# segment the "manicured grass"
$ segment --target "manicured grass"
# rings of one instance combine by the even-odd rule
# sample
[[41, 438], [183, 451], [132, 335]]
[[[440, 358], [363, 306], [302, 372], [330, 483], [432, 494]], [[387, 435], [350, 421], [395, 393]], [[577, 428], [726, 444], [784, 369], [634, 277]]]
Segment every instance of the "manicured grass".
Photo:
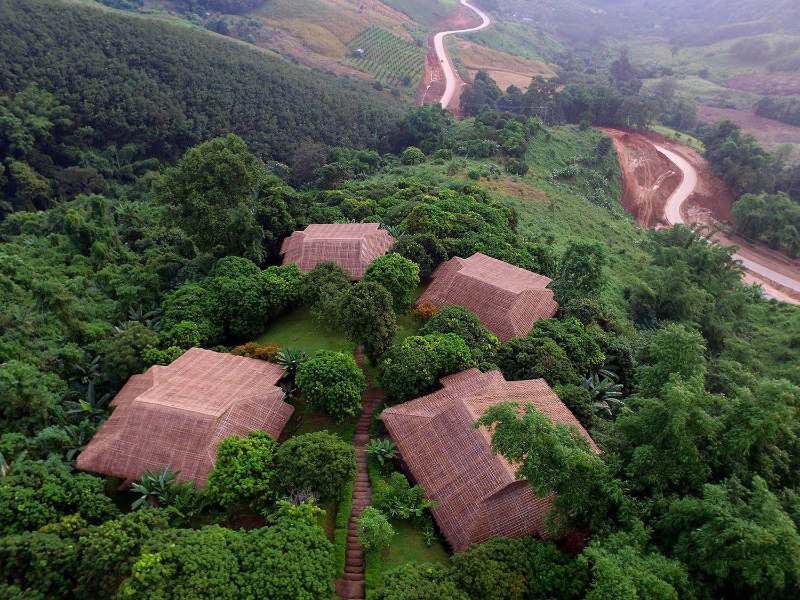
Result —
[[271, 323], [265, 331], [254, 340], [258, 343], [263, 345], [276, 344], [283, 348], [287, 346], [297, 349], [304, 349], [312, 356], [319, 350], [341, 351], [347, 345], [347, 340], [343, 333], [336, 331], [329, 331], [325, 329], [307, 307], [301, 306], [280, 317]]

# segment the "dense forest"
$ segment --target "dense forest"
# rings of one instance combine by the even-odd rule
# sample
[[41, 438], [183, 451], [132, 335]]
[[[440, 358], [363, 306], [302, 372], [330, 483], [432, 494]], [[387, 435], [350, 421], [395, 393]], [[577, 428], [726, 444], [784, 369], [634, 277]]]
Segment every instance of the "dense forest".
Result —
[[[620, 207], [619, 162], [610, 139], [588, 125], [639, 101], [633, 66], [623, 55], [612, 68], [613, 83], [575, 81], [559, 93], [543, 80], [526, 92], [503, 91], [481, 74], [463, 103], [470, 117], [459, 121], [436, 105], [402, 109], [365, 87], [309, 71], [244, 45], [150, 20], [56, 2], [0, 0], [3, 23], [0, 78], [0, 598], [329, 598], [345, 567], [345, 542], [356, 462], [353, 435], [367, 381], [352, 352], [362, 346], [371, 383], [386, 390], [385, 407], [437, 390], [439, 378], [469, 368], [500, 371], [508, 381], [544, 378], [603, 450], [596, 455], [582, 438], [538, 412], [503, 403], [482, 414], [494, 451], [511, 461], [539, 497], [556, 494], [547, 522], [554, 541], [494, 538], [451, 556], [444, 549], [423, 488], [403, 475], [380, 420], [371, 424], [368, 452], [373, 499], [357, 526], [365, 554], [369, 599], [621, 599], [800, 598], [800, 470], [800, 309], [763, 298], [759, 288], [744, 284], [732, 249], [720, 247], [689, 226], [643, 233]], [[177, 483], [170, 465], [143, 474], [130, 491], [118, 491], [122, 480], [79, 471], [75, 460], [112, 412], [109, 402], [131, 376], [170, 363], [195, 346], [276, 362], [283, 370], [283, 391], [302, 421], [281, 443], [263, 431], [223, 439], [205, 489]], [[465, 307], [410, 309], [419, 287], [444, 260], [477, 252], [550, 277], [559, 313], [538, 322], [528, 336], [501, 342]], [[796, 168], [775, 170], [771, 158], [728, 122], [704, 132], [709, 161], [743, 197], [737, 204], [773, 220], [775, 206], [797, 207]], [[305, 275], [294, 265], [278, 266], [281, 240], [310, 223], [379, 223], [396, 238], [388, 254], [373, 261], [358, 284], [333, 262], [322, 263]], [[291, 332], [335, 345], [319, 352], [261, 341], [262, 332], [297, 314]], [[383, 559], [392, 539], [409, 539], [422, 540], [390, 569]], [[535, 109], [548, 104], [574, 124], [545, 124]], [[742, 214], [738, 219], [755, 236], [762, 225]], [[782, 237], [769, 241], [790, 251], [799, 249]], [[430, 547], [441, 548], [435, 563], [426, 563]]]
[[216, 136], [231, 133], [239, 134], [263, 160], [276, 160], [296, 167], [300, 179], [305, 164], [327, 160], [328, 148], [335, 146], [388, 150], [395, 114], [388, 99], [363, 85], [299, 68], [277, 55], [242, 48], [225, 40], [173, 25], [44, 0], [3, 0], [0, 9], [5, 18], [0, 37], [0, 92], [10, 97], [35, 83], [68, 109], [82, 142], [106, 151], [112, 145], [136, 156], [174, 160], [189, 147]]

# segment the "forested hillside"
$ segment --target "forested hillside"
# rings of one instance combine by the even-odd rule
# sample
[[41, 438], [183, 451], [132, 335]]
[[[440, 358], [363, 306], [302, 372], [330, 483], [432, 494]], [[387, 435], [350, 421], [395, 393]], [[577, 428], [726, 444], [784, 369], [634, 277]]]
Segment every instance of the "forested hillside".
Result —
[[298, 67], [280, 57], [204, 33], [154, 21], [47, 0], [1, 0], [0, 11], [4, 16], [0, 39], [0, 93], [13, 95], [35, 82], [65, 106], [79, 127], [84, 140], [97, 146], [134, 144], [140, 154], [173, 161], [188, 147], [215, 136], [237, 132], [260, 157], [294, 165], [325, 158], [327, 146], [368, 147], [386, 151], [395, 116], [389, 100], [358, 83], [330, 78]]

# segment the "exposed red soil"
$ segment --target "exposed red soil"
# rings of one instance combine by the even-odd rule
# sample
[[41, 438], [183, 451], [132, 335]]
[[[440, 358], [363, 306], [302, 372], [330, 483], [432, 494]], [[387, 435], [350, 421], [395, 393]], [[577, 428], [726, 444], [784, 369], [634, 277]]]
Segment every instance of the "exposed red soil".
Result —
[[[698, 185], [683, 205], [682, 212], [684, 220], [707, 226], [713, 230], [730, 225], [732, 207], [735, 196], [720, 178], [710, 173], [708, 163], [699, 152], [653, 132], [642, 132], [609, 128], [600, 128], [613, 139], [621, 160], [623, 190], [622, 205], [642, 227], [658, 226], [664, 223], [664, 210], [666, 201], [682, 180], [680, 170], [653, 147], [653, 142], [681, 155], [697, 171]], [[800, 259], [791, 259], [784, 253], [772, 250], [760, 244], [752, 244], [728, 230], [716, 232], [712, 237], [724, 246], [739, 246], [738, 254], [795, 280], [800, 272]], [[772, 296], [787, 302], [800, 303], [800, 293], [748, 270], [744, 280], [749, 283], [760, 283]]]
[[743, 132], [754, 135], [758, 141], [764, 144], [791, 143], [800, 144], [800, 127], [790, 125], [778, 121], [757, 116], [750, 113], [734, 109], [724, 109], [701, 105], [697, 108], [700, 120], [712, 123], [722, 119], [728, 119], [740, 126]]
[[667, 200], [682, 181], [682, 175], [666, 157], [656, 151], [655, 146], [642, 136], [631, 132], [608, 128], [600, 128], [603, 132], [612, 137], [622, 166], [622, 192], [621, 203], [624, 209], [632, 215], [639, 225], [646, 228], [653, 227], [657, 225], [664, 213]]
[[741, 90], [761, 95], [776, 96], [783, 96], [800, 95], [800, 75], [796, 74], [750, 74], [740, 75], [723, 83], [724, 86], [734, 89]]

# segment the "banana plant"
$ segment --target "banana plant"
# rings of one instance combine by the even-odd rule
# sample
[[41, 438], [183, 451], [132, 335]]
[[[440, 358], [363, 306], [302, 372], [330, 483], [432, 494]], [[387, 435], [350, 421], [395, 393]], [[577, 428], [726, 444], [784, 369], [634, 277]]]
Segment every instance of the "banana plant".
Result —
[[88, 418], [93, 419], [102, 417], [105, 413], [107, 405], [111, 398], [109, 394], [98, 397], [96, 393], [93, 381], [90, 380], [87, 386], [86, 399], [79, 399], [76, 401], [69, 400], [64, 402], [64, 413], [67, 415], [83, 415]]
[[133, 503], [132, 509], [137, 509], [146, 504], [152, 507], [156, 507], [163, 504], [168, 504], [170, 499], [178, 494], [182, 490], [180, 485], [175, 479], [182, 470], [171, 471], [171, 463], [154, 472], [149, 469], [145, 470], [140, 479], [140, 482], [132, 484], [132, 490], [142, 495]]
[[396, 444], [388, 439], [371, 439], [369, 444], [364, 447], [367, 454], [376, 458], [382, 467], [397, 455]]

